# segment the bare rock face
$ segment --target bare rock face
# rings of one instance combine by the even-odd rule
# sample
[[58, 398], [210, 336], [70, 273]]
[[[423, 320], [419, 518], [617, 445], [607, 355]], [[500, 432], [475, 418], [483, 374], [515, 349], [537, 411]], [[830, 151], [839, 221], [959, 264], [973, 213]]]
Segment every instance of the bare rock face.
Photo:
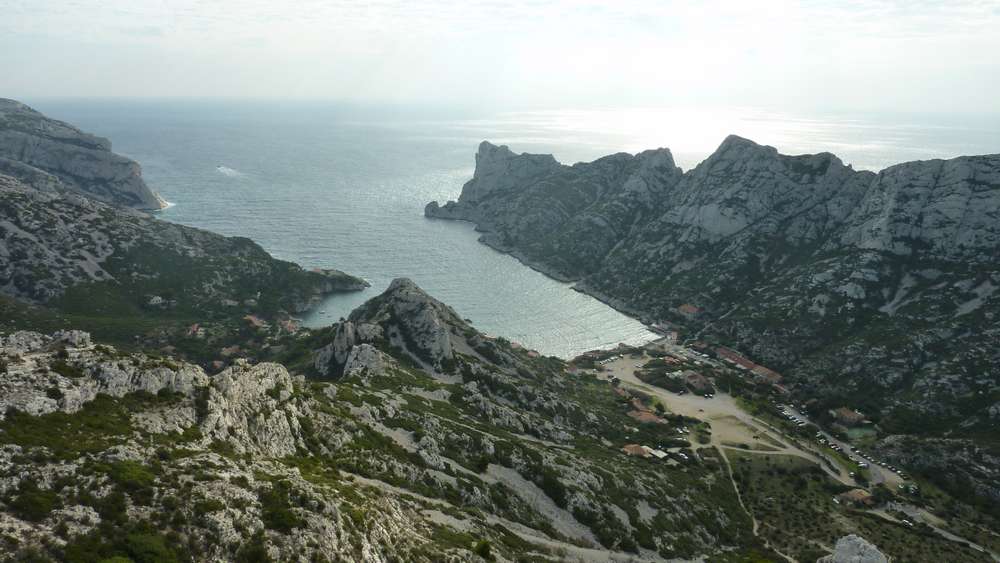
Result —
[[816, 563], [888, 563], [887, 557], [883, 554], [873, 545], [862, 538], [854, 534], [850, 534], [839, 539], [836, 544], [834, 554], [819, 558]]
[[559, 163], [550, 155], [516, 155], [506, 146], [498, 146], [483, 140], [476, 154], [476, 166], [473, 179], [464, 186], [459, 202], [470, 203], [482, 200], [491, 193], [520, 188], [526, 184], [531, 183], [559, 168]]
[[997, 260], [1000, 244], [1000, 158], [994, 155], [914, 162], [897, 165], [882, 171], [871, 185], [849, 219], [839, 243], [906, 256], [923, 253], [946, 259], [972, 261]]
[[77, 412], [100, 394], [119, 397], [138, 392], [154, 395], [163, 391], [192, 396], [196, 388], [206, 386], [208, 378], [201, 368], [188, 364], [172, 365], [120, 361], [93, 347], [88, 333], [74, 330], [57, 332], [50, 336], [23, 330], [0, 338], [0, 357], [8, 358], [7, 372], [0, 381], [0, 416], [10, 407], [34, 416], [58, 411], [68, 413]]
[[322, 374], [330, 376], [345, 375], [350, 368], [361, 368], [372, 363], [384, 365], [375, 345], [381, 343], [404, 351], [438, 370], [454, 361], [456, 349], [467, 352], [471, 350], [468, 338], [476, 333], [453, 309], [430, 296], [408, 278], [396, 278], [382, 294], [370, 300], [352, 312], [348, 319], [335, 325], [332, 341], [313, 353], [314, 367]]
[[345, 376], [373, 374], [382, 373], [386, 367], [392, 360], [376, 348], [370, 344], [361, 344], [352, 348], [344, 366], [344, 372]]
[[353, 321], [348, 320], [335, 324], [333, 340], [325, 346], [314, 352], [313, 360], [315, 369], [322, 375], [335, 375], [342, 370], [355, 346], [364, 343], [374, 343], [383, 337], [383, 331], [379, 325], [365, 322], [357, 323]]
[[[109, 140], [85, 133], [66, 123], [48, 118], [29, 107], [14, 100], [0, 99], [0, 159], [0, 172], [16, 177], [39, 189], [77, 192], [97, 200], [119, 206], [147, 210], [156, 210], [165, 207], [165, 201], [147, 187], [142, 178], [139, 163], [111, 152], [111, 144]], [[53, 177], [60, 181], [57, 187], [53, 182]]]
[[308, 415], [291, 398], [293, 387], [292, 378], [284, 367], [278, 364], [264, 363], [252, 366], [242, 361], [238, 362], [212, 378], [206, 402], [206, 414], [200, 425], [201, 433], [214, 440], [225, 441], [233, 445], [238, 453], [247, 452], [275, 457], [280, 457], [294, 454], [299, 444], [300, 425], [298, 417]]

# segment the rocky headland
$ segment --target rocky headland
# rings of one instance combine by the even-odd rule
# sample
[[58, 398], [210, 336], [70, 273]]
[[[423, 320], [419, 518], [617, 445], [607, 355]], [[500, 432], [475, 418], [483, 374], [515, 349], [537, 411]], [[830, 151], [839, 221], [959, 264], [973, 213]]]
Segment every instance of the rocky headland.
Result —
[[14, 100], [0, 98], [0, 174], [12, 176], [42, 191], [57, 192], [74, 192], [113, 205], [145, 210], [158, 210], [166, 206], [166, 202], [146, 185], [142, 178], [139, 163], [111, 152], [111, 142], [107, 139], [88, 134], [69, 124], [48, 118], [26, 105]]

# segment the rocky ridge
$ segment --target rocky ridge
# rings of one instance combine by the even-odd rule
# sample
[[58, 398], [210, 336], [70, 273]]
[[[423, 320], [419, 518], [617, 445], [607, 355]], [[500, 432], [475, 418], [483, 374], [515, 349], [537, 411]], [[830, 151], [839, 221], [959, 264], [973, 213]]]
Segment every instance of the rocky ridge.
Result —
[[0, 173], [13, 176], [43, 191], [74, 192], [112, 205], [148, 210], [158, 210], [166, 206], [165, 201], [149, 188], [142, 179], [140, 165], [134, 161], [111, 152], [111, 141], [85, 133], [69, 124], [48, 118], [28, 106], [14, 100], [0, 98]]

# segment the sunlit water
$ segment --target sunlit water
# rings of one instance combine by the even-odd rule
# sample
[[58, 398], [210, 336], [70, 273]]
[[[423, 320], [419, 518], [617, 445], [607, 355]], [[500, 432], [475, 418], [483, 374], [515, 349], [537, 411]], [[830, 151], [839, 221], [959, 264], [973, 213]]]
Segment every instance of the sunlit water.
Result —
[[505, 336], [542, 352], [565, 357], [618, 342], [639, 343], [654, 337], [642, 324], [477, 242], [477, 235], [468, 224], [424, 219], [422, 212], [425, 202], [456, 198], [473, 171], [475, 148], [482, 139], [510, 145], [515, 151], [547, 152], [568, 163], [593, 159], [609, 153], [669, 146], [679, 165], [688, 170], [713, 151], [726, 135], [733, 132], [791, 153], [832, 151], [856, 168], [877, 169], [905, 160], [1000, 152], [1000, 127], [996, 119], [966, 120], [899, 116], [892, 118], [817, 116], [806, 118], [742, 109], [720, 110], [606, 110], [509, 113], [487, 116], [454, 112], [351, 107], [322, 104], [26, 100], [41, 111], [113, 140], [115, 150], [141, 162], [147, 182], [174, 205], [160, 214], [165, 219], [226, 234], [251, 237], [276, 256], [310, 267], [334, 267], [368, 279], [371, 290], [331, 297], [304, 320], [312, 326], [330, 324], [382, 290], [395, 277], [408, 276], [486, 333]]

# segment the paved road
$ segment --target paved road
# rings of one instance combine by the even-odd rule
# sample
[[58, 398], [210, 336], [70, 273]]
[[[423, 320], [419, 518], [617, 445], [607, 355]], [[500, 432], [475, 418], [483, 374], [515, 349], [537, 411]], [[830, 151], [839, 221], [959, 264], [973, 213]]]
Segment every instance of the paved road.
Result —
[[853, 451], [849, 443], [840, 440], [823, 430], [817, 425], [810, 420], [808, 416], [791, 406], [787, 405], [782, 407], [782, 411], [786, 413], [797, 417], [816, 426], [824, 438], [826, 438], [831, 445], [835, 444], [841, 447], [845, 456], [856, 462], [864, 462], [869, 463], [868, 470], [871, 476], [870, 483], [873, 485], [881, 483], [885, 483], [887, 487], [894, 488], [905, 481], [903, 479], [883, 465], [868, 461], [853, 453], [847, 453]]

